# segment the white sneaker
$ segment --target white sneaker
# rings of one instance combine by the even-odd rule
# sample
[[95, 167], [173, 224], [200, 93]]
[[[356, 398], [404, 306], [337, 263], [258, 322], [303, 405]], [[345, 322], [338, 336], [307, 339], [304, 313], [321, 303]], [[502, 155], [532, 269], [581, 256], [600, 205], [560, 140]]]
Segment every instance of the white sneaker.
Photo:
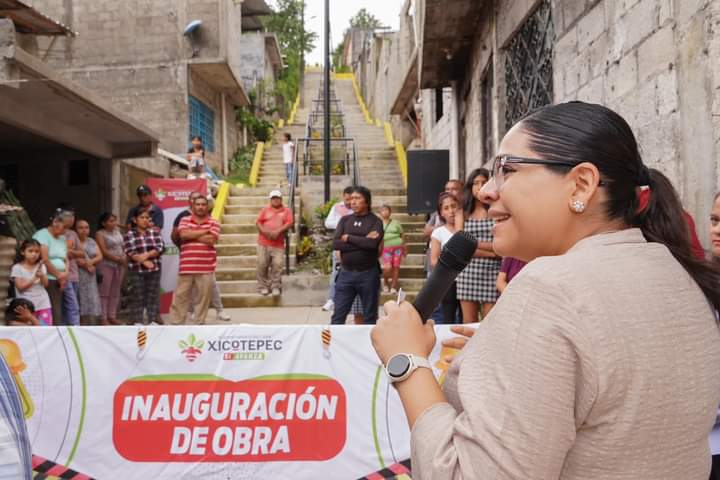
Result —
[[382, 292], [386, 294], [390, 293], [390, 288], [386, 285], [385, 284], [382, 288]]
[[333, 311], [334, 309], [334, 303], [332, 299], [328, 299], [321, 309], [324, 311]]
[[261, 288], [259, 292], [261, 295], [266, 296], [270, 294], [269, 290], [266, 288]]
[[281, 290], [278, 288], [273, 288], [272, 291], [272, 295], [275, 296], [280, 296], [281, 294]]
[[397, 294], [397, 290], [395, 288], [391, 288], [389, 293], [393, 295], [396, 294]]
[[221, 310], [218, 310], [217, 312], [217, 316], [218, 320], [226, 321], [230, 321], [231, 320], [231, 316]]

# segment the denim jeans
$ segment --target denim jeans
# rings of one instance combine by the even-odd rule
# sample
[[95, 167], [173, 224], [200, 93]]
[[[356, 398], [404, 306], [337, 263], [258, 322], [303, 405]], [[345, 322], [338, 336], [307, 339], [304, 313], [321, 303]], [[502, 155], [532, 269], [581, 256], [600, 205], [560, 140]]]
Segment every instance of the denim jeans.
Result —
[[67, 282], [63, 291], [62, 302], [62, 325], [79, 325], [80, 315], [78, 296], [78, 282]]
[[380, 283], [380, 271], [376, 267], [362, 271], [352, 271], [341, 269], [336, 279], [334, 300], [335, 306], [331, 322], [333, 324], [345, 324], [347, 315], [350, 313], [353, 302], [356, 296], [360, 296], [363, 307], [363, 315], [366, 324], [375, 324], [378, 317], [378, 310]]
[[337, 278], [338, 272], [336, 268], [337, 264], [337, 257], [334, 251], [331, 253], [332, 263], [329, 288], [328, 297], [330, 300], [334, 300], [335, 294], [335, 285]]
[[285, 170], [287, 179], [289, 184], [293, 181], [293, 167], [292, 163], [285, 163]]

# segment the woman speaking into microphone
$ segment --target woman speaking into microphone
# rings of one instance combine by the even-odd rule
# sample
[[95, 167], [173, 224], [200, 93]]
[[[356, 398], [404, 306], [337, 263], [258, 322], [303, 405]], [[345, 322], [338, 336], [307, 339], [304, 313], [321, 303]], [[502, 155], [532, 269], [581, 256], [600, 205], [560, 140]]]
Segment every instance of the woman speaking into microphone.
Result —
[[612, 480], [647, 479], [706, 480], [711, 467], [708, 439], [720, 398], [720, 333], [714, 311], [720, 308], [720, 271], [716, 264], [694, 258], [679, 197], [659, 171], [644, 166], [631, 128], [619, 115], [599, 105], [573, 102], [543, 108], [517, 123], [502, 140], [493, 167], [493, 177], [484, 188], [491, 218], [495, 219], [493, 247], [497, 254], [530, 262], [511, 282], [475, 335], [452, 362], [442, 390], [424, 361], [436, 343], [432, 323], [424, 325], [410, 303], [385, 305], [386, 314], [372, 331], [372, 342], [400, 396], [411, 428], [413, 479], [515, 479]]

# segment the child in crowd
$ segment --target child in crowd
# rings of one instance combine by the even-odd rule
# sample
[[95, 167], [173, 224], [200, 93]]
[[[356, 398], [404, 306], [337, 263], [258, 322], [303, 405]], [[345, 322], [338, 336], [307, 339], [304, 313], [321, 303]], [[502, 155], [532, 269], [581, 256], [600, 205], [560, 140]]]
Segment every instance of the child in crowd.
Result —
[[[442, 192], [439, 196], [437, 208], [438, 217], [442, 219], [443, 225], [432, 231], [430, 244], [431, 248], [431, 265], [434, 269], [439, 260], [442, 249], [450, 238], [457, 232], [457, 227], [455, 223], [456, 215], [459, 208], [459, 204], [456, 198], [453, 194], [446, 192]], [[452, 286], [448, 291], [442, 301], [442, 323], [447, 324], [451, 324], [455, 323], [460, 306], [457, 297], [457, 287], [454, 281]]]
[[191, 146], [188, 151], [187, 158], [189, 165], [189, 171], [188, 178], [191, 179], [206, 178], [205, 167], [205, 153], [201, 137], [196, 135], [192, 137]]
[[6, 309], [5, 314], [5, 322], [7, 326], [38, 326], [43, 324], [38, 319], [35, 314], [36, 313], [32, 302], [24, 298], [15, 298]]
[[16, 297], [28, 300], [33, 305], [35, 314], [42, 325], [49, 326], [53, 324], [52, 310], [49, 296], [46, 290], [48, 283], [47, 270], [41, 259], [39, 241], [32, 239], [27, 239], [21, 245], [10, 275], [14, 283]]
[[402, 260], [406, 253], [404, 244], [403, 231], [401, 224], [396, 220], [391, 218], [392, 210], [389, 205], [383, 204], [380, 208], [380, 215], [383, 221], [384, 235], [384, 245], [382, 254], [383, 274], [384, 283], [383, 288], [383, 293], [397, 294], [399, 273]]

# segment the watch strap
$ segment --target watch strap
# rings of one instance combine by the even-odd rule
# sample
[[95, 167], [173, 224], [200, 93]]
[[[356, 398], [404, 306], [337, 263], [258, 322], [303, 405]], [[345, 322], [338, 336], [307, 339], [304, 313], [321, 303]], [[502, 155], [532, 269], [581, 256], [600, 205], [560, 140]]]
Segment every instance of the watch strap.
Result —
[[424, 357], [414, 355], [410, 354], [413, 364], [417, 367], [421, 367], [425, 368], [432, 369], [432, 367], [428, 359]]

